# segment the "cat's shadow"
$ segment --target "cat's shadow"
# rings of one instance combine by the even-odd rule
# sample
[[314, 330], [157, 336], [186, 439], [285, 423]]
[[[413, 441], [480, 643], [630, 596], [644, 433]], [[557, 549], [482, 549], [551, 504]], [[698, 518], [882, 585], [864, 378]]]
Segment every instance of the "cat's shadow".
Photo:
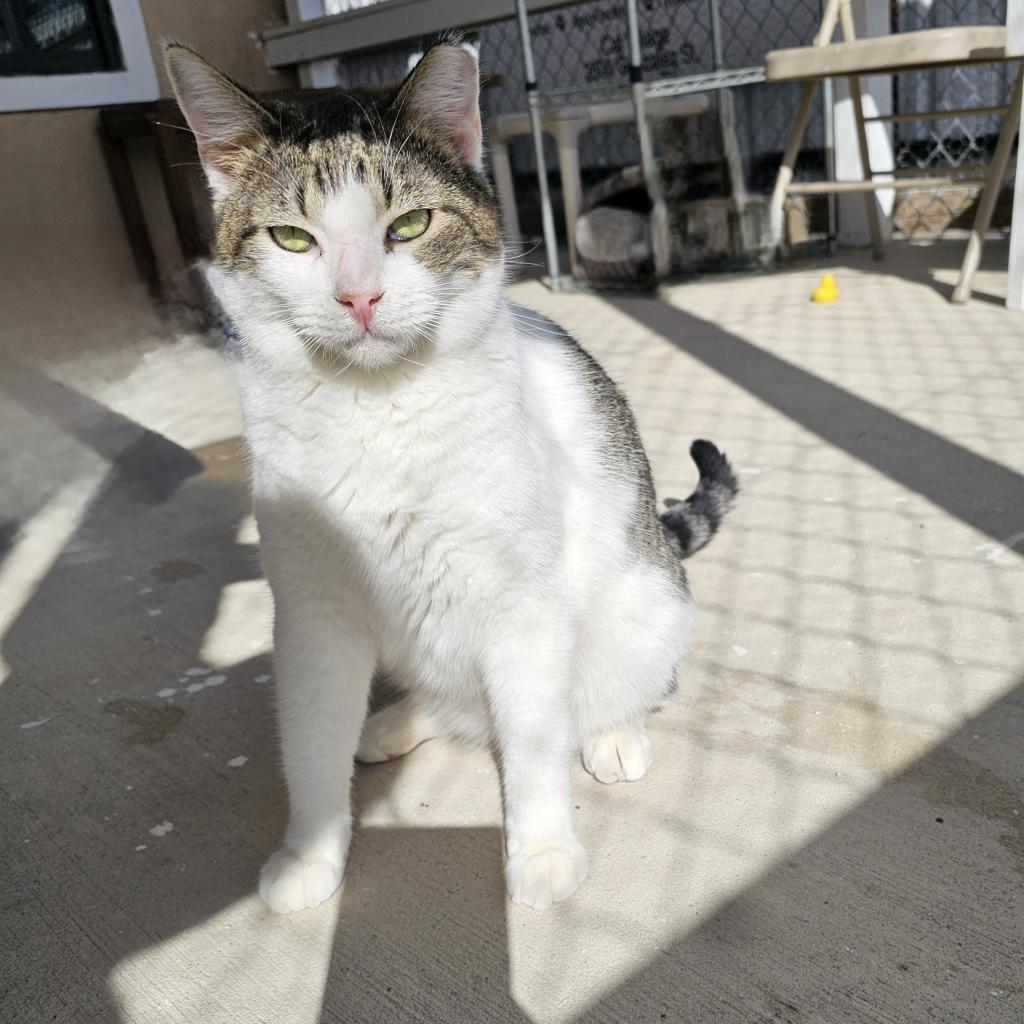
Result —
[[[76, 423], [107, 424], [129, 450], [145, 445], [145, 460], [114, 459], [106, 481], [3, 639], [10, 675], [0, 692], [15, 738], [0, 755], [12, 797], [4, 891], [17, 892], [16, 939], [6, 965], [15, 1020], [41, 1020], [74, 1006], [74, 1019], [122, 1023], [138, 1019], [264, 1020], [257, 1007], [279, 1004], [283, 992], [325, 975], [319, 1020], [352, 1022], [396, 1019], [477, 1020], [484, 992], [492, 1021], [524, 1019], [509, 995], [507, 937], [499, 828], [410, 828], [360, 827], [353, 841], [345, 888], [331, 904], [291, 919], [256, 910], [256, 933], [232, 932], [231, 907], [254, 898], [260, 865], [283, 833], [287, 805], [273, 715], [273, 668], [266, 652], [235, 659], [204, 676], [184, 674], [202, 666], [210, 629], [234, 598], [259, 585], [256, 549], [237, 538], [249, 508], [244, 460], [236, 439], [191, 453], [70, 391], [59, 390], [60, 429], [74, 431]], [[252, 961], [315, 915], [339, 917], [329, 953], [323, 948], [264, 970]], [[384, 798], [400, 772], [368, 766], [356, 774], [356, 805]], [[177, 949], [207, 950], [205, 966], [181, 961]], [[55, 715], [36, 729], [16, 726]], [[316, 1021], [316, 1012], [288, 1019]]]

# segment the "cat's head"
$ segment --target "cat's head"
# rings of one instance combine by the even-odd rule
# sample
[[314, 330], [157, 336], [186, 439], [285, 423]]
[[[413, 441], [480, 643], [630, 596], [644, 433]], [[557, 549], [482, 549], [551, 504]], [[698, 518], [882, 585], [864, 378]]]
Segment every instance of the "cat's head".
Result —
[[501, 289], [502, 255], [499, 214], [493, 191], [483, 173], [476, 56], [462, 46], [445, 43], [431, 47], [394, 95], [326, 93], [323, 99], [293, 104], [255, 98], [186, 47], [172, 43], [165, 48], [167, 68], [184, 115], [196, 135], [201, 161], [213, 194], [217, 219], [216, 260], [226, 285], [228, 311], [270, 346], [303, 346], [310, 356], [322, 355], [370, 370], [387, 366], [425, 345], [439, 344], [445, 336], [464, 336], [473, 323], [474, 309]]

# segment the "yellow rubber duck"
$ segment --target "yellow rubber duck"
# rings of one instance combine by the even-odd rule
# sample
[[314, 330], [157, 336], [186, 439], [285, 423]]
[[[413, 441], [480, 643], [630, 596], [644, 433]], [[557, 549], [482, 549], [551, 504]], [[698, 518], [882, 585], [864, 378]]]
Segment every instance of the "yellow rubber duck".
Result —
[[827, 273], [822, 276], [818, 285], [812, 292], [812, 301], [820, 303], [827, 303], [834, 302], [839, 296], [839, 291], [837, 287], [834, 274]]

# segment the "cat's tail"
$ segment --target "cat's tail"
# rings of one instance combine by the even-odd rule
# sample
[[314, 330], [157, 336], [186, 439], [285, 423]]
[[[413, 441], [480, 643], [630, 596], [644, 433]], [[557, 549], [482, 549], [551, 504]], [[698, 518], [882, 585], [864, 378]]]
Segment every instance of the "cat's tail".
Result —
[[738, 481], [726, 456], [709, 440], [695, 440], [691, 446], [690, 453], [699, 470], [699, 484], [686, 500], [664, 499], [667, 510], [659, 517], [672, 545], [684, 559], [705, 546], [717, 531], [722, 521], [731, 508], [739, 489]]

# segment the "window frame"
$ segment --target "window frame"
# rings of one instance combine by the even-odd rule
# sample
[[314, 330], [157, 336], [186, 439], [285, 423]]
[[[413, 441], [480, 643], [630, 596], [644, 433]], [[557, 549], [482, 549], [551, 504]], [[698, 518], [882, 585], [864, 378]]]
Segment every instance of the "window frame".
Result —
[[0, 112], [7, 112], [101, 106], [112, 104], [149, 101], [159, 98], [160, 90], [151, 48], [139, 0], [108, 0], [114, 27], [124, 64], [123, 70], [61, 74], [0, 76]]

